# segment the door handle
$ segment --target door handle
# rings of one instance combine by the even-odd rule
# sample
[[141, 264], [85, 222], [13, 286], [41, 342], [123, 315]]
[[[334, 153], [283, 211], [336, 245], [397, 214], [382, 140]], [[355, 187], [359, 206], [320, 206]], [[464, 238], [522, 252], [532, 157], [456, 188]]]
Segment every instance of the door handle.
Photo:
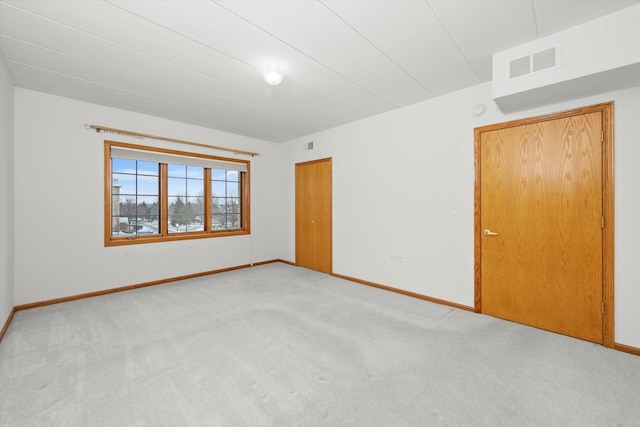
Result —
[[499, 234], [496, 232], [492, 232], [491, 230], [487, 229], [485, 229], [483, 233], [486, 236], [496, 236]]

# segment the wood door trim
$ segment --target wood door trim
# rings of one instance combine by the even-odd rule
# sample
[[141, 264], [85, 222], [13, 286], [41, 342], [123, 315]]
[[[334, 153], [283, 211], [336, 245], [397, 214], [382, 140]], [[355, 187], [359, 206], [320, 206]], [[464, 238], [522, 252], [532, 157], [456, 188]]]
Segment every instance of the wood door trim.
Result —
[[614, 348], [614, 158], [613, 101], [579, 108], [562, 112], [522, 119], [475, 128], [474, 133], [475, 182], [474, 191], [474, 311], [482, 312], [481, 285], [481, 194], [480, 141], [482, 133], [491, 131], [532, 124], [597, 112], [602, 112], [603, 140], [603, 205], [604, 225], [603, 234], [602, 297], [604, 305], [602, 340], [604, 346]]
[[303, 166], [311, 164], [320, 163], [330, 161], [332, 161], [332, 157], [328, 157], [328, 158], [317, 159], [303, 162], [295, 163], [295, 166]]

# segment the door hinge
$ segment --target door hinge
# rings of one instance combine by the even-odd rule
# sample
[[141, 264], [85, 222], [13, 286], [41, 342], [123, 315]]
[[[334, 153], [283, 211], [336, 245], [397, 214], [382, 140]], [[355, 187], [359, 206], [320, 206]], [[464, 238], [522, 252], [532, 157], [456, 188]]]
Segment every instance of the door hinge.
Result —
[[605, 303], [603, 302], [601, 302], [601, 313], [604, 314], [605, 312]]
[[601, 130], [601, 142], [604, 143], [604, 130]]
[[605, 223], [604, 216], [602, 216], [601, 221], [601, 226], [604, 230]]

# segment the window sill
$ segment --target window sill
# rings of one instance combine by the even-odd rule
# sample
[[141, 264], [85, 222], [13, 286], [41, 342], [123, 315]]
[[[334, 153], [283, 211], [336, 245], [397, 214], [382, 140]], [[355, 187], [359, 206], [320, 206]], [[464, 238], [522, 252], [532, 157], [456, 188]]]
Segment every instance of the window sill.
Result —
[[109, 236], [105, 242], [105, 247], [131, 245], [136, 244], [157, 243], [170, 241], [191, 240], [195, 239], [212, 238], [225, 237], [242, 235], [246, 235], [250, 234], [250, 231], [246, 229], [238, 229], [236, 230], [218, 230], [210, 232], [189, 232], [164, 235], [120, 237], [114, 238]]

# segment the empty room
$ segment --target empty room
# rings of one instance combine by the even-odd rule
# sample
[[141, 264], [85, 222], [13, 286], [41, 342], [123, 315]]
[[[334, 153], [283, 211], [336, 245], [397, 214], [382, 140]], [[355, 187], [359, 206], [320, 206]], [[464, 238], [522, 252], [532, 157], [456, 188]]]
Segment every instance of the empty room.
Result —
[[0, 426], [638, 426], [640, 411], [640, 0], [0, 0]]

